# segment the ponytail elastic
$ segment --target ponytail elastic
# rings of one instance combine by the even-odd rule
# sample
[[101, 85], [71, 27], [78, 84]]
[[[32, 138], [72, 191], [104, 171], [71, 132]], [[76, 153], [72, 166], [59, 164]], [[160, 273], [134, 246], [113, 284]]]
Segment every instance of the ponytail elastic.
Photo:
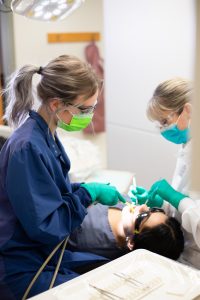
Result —
[[44, 67], [40, 66], [37, 72], [37, 74], [42, 75], [43, 68]]

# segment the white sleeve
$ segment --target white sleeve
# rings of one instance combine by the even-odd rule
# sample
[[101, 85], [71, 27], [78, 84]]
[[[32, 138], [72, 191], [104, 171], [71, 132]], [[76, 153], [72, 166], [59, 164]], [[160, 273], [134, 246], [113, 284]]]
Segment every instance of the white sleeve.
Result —
[[200, 246], [200, 200], [193, 200], [189, 198], [184, 198], [180, 203], [178, 209], [182, 216], [182, 227], [188, 232], [192, 234], [195, 241], [199, 248]]

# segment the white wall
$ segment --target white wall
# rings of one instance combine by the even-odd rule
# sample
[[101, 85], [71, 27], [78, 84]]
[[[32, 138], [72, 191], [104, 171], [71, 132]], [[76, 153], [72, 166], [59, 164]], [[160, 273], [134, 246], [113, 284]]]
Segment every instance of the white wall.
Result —
[[[101, 36], [101, 40], [97, 44], [100, 50], [101, 55], [103, 58], [103, 29], [102, 0], [86, 0], [80, 7], [64, 20], [53, 22], [46, 22], [31, 20], [16, 14], [13, 15], [14, 19], [14, 36], [16, 69], [25, 64], [30, 63], [39, 67], [44, 65], [52, 59], [63, 54], [72, 54], [77, 56], [82, 59], [84, 59], [84, 48], [87, 46], [88, 42], [74, 43], [58, 43], [48, 44], [47, 39], [47, 33], [90, 32], [100, 32]], [[70, 133], [79, 138], [89, 139], [95, 144], [99, 146], [101, 155], [102, 166], [106, 166], [106, 144], [105, 133], [97, 134], [94, 136], [81, 133]]]
[[124, 1], [114, 0], [104, 0], [104, 7], [105, 56], [106, 84], [107, 139], [108, 147], [108, 167], [113, 168], [135, 171], [138, 185], [150, 186], [153, 182], [161, 177], [171, 179], [176, 159], [177, 146], [164, 140], [155, 130], [153, 126], [147, 119], [145, 114], [147, 102], [151, 98], [154, 88], [162, 81], [177, 76], [193, 79], [194, 42], [195, 36], [194, 1], [182, 0], [128, 0]]
[[[86, 0], [80, 7], [65, 19], [61, 21], [51, 22], [37, 21], [26, 18], [16, 14], [14, 14], [14, 32], [15, 44], [16, 66], [18, 67], [31, 62], [37, 65], [43, 65], [51, 59], [63, 54], [72, 54], [84, 59], [84, 48], [88, 43], [83, 42], [79, 43], [58, 43], [48, 44], [47, 39], [47, 33], [60, 33], [83, 32], [98, 32], [102, 33], [103, 26], [102, 9], [102, 1]], [[103, 50], [103, 38], [97, 43], [101, 53]]]

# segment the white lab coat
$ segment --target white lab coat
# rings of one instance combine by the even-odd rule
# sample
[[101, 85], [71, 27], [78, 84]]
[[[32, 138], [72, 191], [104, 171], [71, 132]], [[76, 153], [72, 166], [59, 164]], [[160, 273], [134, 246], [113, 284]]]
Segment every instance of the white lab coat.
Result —
[[[170, 205], [165, 203], [165, 207], [168, 211], [169, 215], [177, 217], [180, 221], [184, 230], [185, 240], [185, 250], [181, 256], [180, 261], [196, 268], [200, 269], [200, 199], [188, 198], [184, 198], [180, 203], [178, 209], [178, 214], [175, 208]], [[178, 155], [176, 166], [172, 182], [172, 186], [178, 191], [184, 194], [189, 195], [189, 175], [191, 163], [190, 159], [191, 141], [184, 146], [182, 145]]]

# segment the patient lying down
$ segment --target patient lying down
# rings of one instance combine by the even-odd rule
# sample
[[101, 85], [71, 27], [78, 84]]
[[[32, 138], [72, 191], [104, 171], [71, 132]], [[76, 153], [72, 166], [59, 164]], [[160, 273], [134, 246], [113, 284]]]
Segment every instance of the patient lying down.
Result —
[[184, 237], [178, 221], [172, 217], [168, 217], [162, 209], [158, 208], [152, 208], [150, 209], [144, 204], [140, 206], [136, 206], [133, 212], [132, 212], [130, 207], [119, 204], [114, 207], [109, 207], [99, 204], [88, 207], [88, 213], [83, 222], [82, 225], [71, 234], [68, 247], [73, 251], [77, 251], [94, 253], [112, 260], [133, 250], [140, 249], [145, 249], [175, 260], [179, 257], [184, 247]]

